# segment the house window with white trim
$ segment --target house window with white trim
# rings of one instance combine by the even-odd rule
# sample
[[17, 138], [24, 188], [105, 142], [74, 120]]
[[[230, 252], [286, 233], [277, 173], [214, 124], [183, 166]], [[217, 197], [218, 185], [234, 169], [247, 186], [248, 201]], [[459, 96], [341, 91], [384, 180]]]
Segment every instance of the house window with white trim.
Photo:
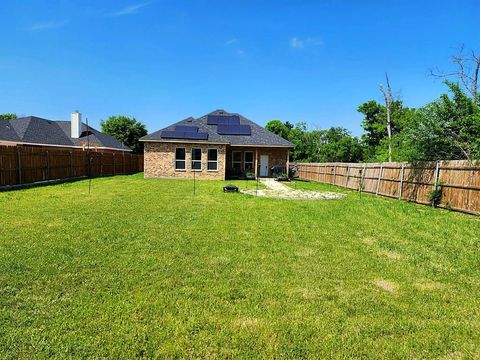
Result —
[[233, 151], [232, 154], [232, 161], [233, 169], [240, 170], [241, 170], [242, 164], [242, 152], [240, 151]]
[[182, 171], [184, 171], [186, 168], [186, 149], [184, 148], [176, 148], [175, 151], [175, 170]]
[[202, 149], [200, 148], [192, 148], [191, 153], [191, 167], [192, 171], [201, 171], [202, 169], [202, 164], [201, 160], [202, 156]]
[[251, 151], [246, 151], [244, 154], [244, 161], [245, 171], [254, 169], [254, 153]]
[[210, 171], [217, 171], [218, 169], [218, 150], [216, 149], [208, 149], [207, 152], [207, 170]]

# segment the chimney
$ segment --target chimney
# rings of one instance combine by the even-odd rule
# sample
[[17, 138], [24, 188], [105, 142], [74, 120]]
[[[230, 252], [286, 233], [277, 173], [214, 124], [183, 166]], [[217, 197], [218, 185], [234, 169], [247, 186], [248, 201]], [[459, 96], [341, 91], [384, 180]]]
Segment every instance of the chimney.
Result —
[[74, 138], [80, 138], [82, 131], [81, 113], [77, 112], [79, 111], [75, 111], [71, 113], [71, 137]]

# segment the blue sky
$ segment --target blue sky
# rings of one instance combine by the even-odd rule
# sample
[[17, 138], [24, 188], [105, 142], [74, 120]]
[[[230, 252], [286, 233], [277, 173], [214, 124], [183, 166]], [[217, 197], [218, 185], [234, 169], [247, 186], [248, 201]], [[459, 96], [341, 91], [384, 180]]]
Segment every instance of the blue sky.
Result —
[[311, 128], [346, 127], [356, 135], [361, 135], [361, 115], [356, 112], [357, 106], [368, 99], [381, 100], [378, 85], [388, 70], [393, 88], [408, 106], [419, 106], [436, 98], [445, 88], [440, 82], [428, 76], [428, 69], [437, 66], [448, 71], [450, 67], [449, 58], [460, 44], [480, 51], [478, 0], [464, 1], [346, 1], [323, 0], [311, 1], [202, 1], [162, 0], [142, 1], [105, 1], [77, 0], [11, 1], [3, 0], [0, 4], [2, 50], [0, 54], [0, 112], [15, 112], [19, 115], [35, 115], [52, 119], [67, 119], [71, 111], [78, 109], [97, 127], [100, 120], [114, 114], [134, 115], [152, 131], [189, 116], [199, 116], [218, 108], [241, 113], [262, 125], [272, 118], [294, 122], [305, 121]]

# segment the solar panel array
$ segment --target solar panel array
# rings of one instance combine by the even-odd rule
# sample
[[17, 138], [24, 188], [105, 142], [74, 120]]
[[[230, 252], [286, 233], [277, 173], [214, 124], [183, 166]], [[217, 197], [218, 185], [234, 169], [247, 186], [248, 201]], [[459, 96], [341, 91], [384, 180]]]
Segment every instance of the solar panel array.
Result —
[[221, 135], [245, 135], [250, 136], [251, 134], [251, 129], [250, 125], [220, 125], [220, 123], [217, 127], [217, 133]]
[[207, 125], [240, 125], [240, 119], [238, 115], [208, 115], [207, 118]]
[[199, 128], [197, 126], [185, 125], [176, 125], [175, 127], [175, 131], [193, 132], [198, 132]]
[[180, 139], [199, 140], [208, 140], [208, 133], [204, 132], [198, 132], [199, 128], [197, 126], [181, 125], [177, 125], [174, 130], [164, 130], [160, 133], [162, 138]]

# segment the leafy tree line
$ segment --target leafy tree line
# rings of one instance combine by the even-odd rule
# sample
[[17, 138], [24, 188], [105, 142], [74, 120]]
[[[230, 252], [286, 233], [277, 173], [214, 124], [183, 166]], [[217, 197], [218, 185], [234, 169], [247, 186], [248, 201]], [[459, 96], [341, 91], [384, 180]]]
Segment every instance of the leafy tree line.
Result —
[[[390, 99], [383, 104], [371, 99], [357, 107], [357, 111], [363, 115], [362, 126], [364, 133], [360, 138], [353, 136], [343, 127], [333, 127], [327, 130], [308, 130], [305, 123], [299, 123], [294, 126], [288, 122], [283, 123], [279, 120], [272, 120], [267, 123], [266, 128], [297, 145], [291, 154], [292, 161], [323, 162], [355, 162], [364, 161], [369, 162], [398, 161], [419, 161], [460, 159], [480, 160], [480, 98], [478, 94], [480, 67], [480, 58], [473, 52], [465, 58], [461, 54], [453, 57], [453, 62], [459, 66], [460, 71], [447, 73], [441, 77], [456, 76], [457, 81], [445, 80], [446, 92], [440, 95], [439, 98], [419, 108], [406, 107], [400, 99]], [[390, 96], [390, 84], [387, 90]], [[386, 93], [381, 86], [382, 94]]]

